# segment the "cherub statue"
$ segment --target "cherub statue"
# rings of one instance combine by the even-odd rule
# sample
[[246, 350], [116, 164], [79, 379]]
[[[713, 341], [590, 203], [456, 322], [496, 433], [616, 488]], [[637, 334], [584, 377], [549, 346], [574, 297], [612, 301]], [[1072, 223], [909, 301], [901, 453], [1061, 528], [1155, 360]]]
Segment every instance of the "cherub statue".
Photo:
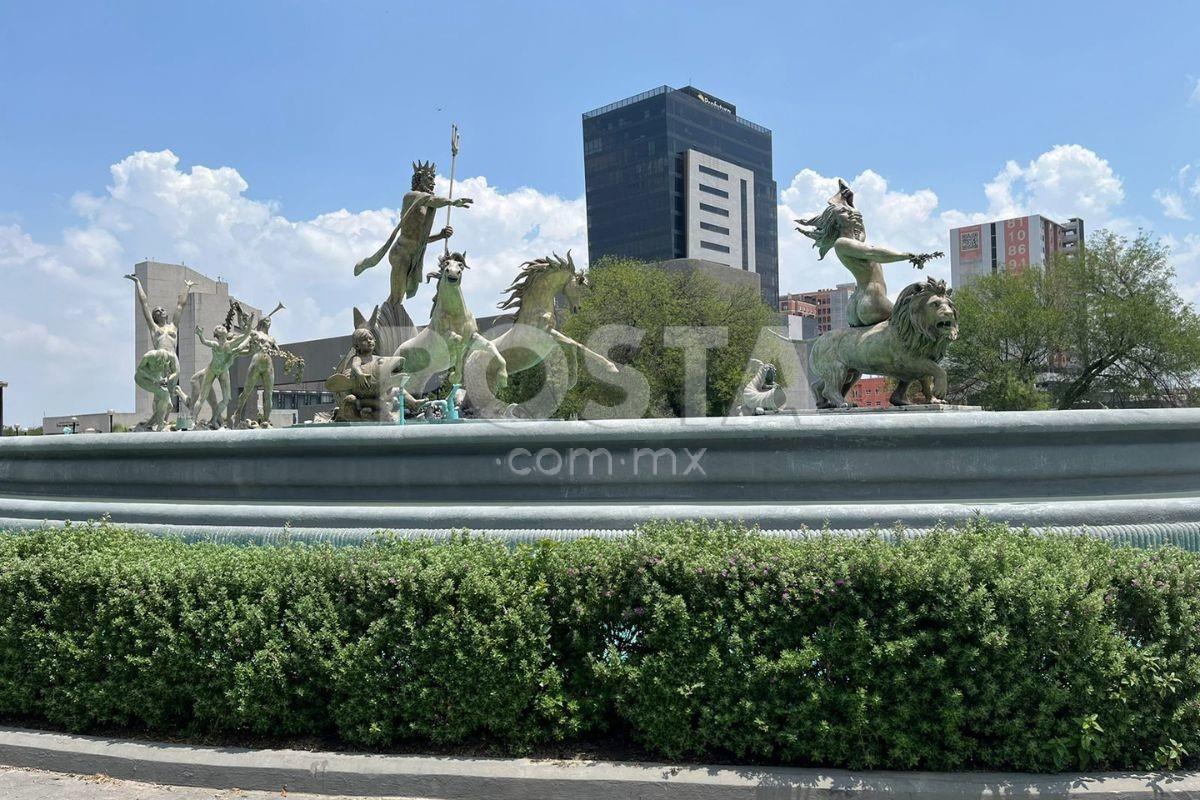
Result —
[[352, 349], [343, 359], [337, 372], [326, 379], [325, 385], [334, 395], [338, 406], [334, 418], [338, 421], [393, 421], [395, 413], [404, 411], [396, 408], [398, 399], [401, 404], [413, 406], [418, 402], [403, 389], [404, 378], [402, 371], [405, 359], [400, 356], [381, 356], [376, 354], [377, 340], [373, 330], [378, 321], [379, 311], [378, 307], [368, 321], [356, 307], [355, 312], [355, 328], [352, 338]]
[[405, 299], [414, 296], [419, 286], [427, 243], [449, 239], [454, 230], [447, 224], [438, 234], [431, 234], [437, 210], [446, 206], [465, 208], [472, 204], [472, 198], [442, 198], [434, 194], [436, 166], [429, 162], [414, 162], [411, 189], [404, 197], [399, 222], [379, 251], [355, 264], [354, 272], [356, 276], [379, 263], [386, 253], [391, 267], [391, 289], [388, 304], [401, 304]]
[[[220, 325], [214, 328], [213, 339], [205, 339], [200, 325], [194, 330], [200, 343], [212, 349], [212, 358], [208, 366], [193, 375], [190, 383], [191, 393], [190, 400], [180, 389], [176, 390], [188, 405], [191, 418], [199, 425], [199, 415], [207, 401], [212, 412], [208, 426], [214, 429], [232, 426], [231, 402], [230, 369], [237, 357], [250, 352], [249, 341], [254, 332], [254, 319], [252, 315], [244, 333], [232, 339], [228, 319], [226, 325]], [[218, 401], [213, 384], [218, 383], [221, 389], [221, 396]]]
[[171, 399], [178, 384], [180, 366], [177, 354], [178, 326], [191, 289], [196, 283], [185, 279], [173, 316], [168, 320], [166, 309], [159, 307], [151, 308], [143, 287], [136, 275], [131, 274], [124, 276], [135, 284], [137, 298], [150, 334], [151, 348], [140, 359], [135, 372], [135, 384], [153, 395], [154, 409], [150, 418], [137, 427], [155, 431], [165, 430], [172, 403]]
[[799, 232], [812, 239], [822, 259], [831, 248], [854, 277], [857, 285], [849, 300], [847, 308], [847, 320], [852, 328], [872, 325], [890, 318], [893, 305], [887, 295], [886, 283], [881, 264], [903, 261], [908, 261], [921, 270], [929, 260], [941, 257], [944, 253], [938, 252], [920, 254], [894, 251], [881, 247], [867, 244], [862, 215], [854, 206], [854, 194], [848, 185], [839, 178], [837, 193], [829, 199], [826, 209], [820, 214], [804, 220], [795, 220]]

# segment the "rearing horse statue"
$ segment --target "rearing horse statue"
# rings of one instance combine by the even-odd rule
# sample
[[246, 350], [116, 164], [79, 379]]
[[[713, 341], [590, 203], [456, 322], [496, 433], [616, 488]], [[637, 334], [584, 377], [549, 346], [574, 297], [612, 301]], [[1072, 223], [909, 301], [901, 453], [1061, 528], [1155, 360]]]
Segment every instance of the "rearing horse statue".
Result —
[[451, 252], [439, 257], [438, 270], [427, 274], [426, 280], [438, 279], [429, 325], [396, 348], [394, 355], [404, 357], [405, 372], [412, 376], [412, 385], [416, 394], [426, 394], [429, 383], [434, 376], [449, 371], [446, 381], [451, 384], [461, 383], [465, 360], [475, 352], [484, 352], [499, 363], [499, 379], [502, 385], [507, 383], [505, 360], [495, 345], [479, 333], [475, 318], [467, 307], [462, 292], [461, 282], [464, 270], [468, 268], [464, 253]]
[[[612, 374], [620, 370], [615, 363], [568, 336], [555, 327], [554, 300], [561, 294], [566, 299], [570, 313], [578, 312], [584, 292], [590, 287], [585, 273], [577, 270], [568, 250], [566, 258], [553, 255], [522, 263], [519, 275], [507, 289], [508, 297], [497, 305], [500, 309], [516, 311], [513, 325], [492, 341], [496, 351], [504, 356], [499, 360], [507, 376], [533, 368], [540, 364], [557, 348], [561, 348], [567, 359], [569, 389], [578, 379], [579, 357], [590, 359]], [[469, 375], [486, 374], [475, 371], [483, 367], [477, 360], [490, 357], [482, 351], [472, 353], [466, 368]]]

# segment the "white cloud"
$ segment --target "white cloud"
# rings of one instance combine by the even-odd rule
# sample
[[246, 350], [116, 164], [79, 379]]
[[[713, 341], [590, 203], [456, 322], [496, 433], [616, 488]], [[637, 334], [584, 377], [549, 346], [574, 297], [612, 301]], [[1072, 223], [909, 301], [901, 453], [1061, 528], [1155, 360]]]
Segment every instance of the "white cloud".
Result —
[[1200, 304], [1200, 234], [1189, 233], [1180, 238], [1170, 235], [1163, 235], [1162, 242], [1171, 249], [1170, 263], [1176, 273], [1180, 293], [1185, 299], [1194, 304]]
[[1022, 167], [1012, 160], [985, 188], [990, 212], [1007, 217], [1025, 213], [1040, 213], [1055, 219], [1065, 219], [1075, 216], [1091, 219], [1106, 219], [1114, 207], [1124, 200], [1122, 183], [1109, 164], [1094, 152], [1079, 145], [1057, 145]]
[[1200, 106], [1200, 78], [1193, 78], [1193, 86], [1188, 101], [1190, 105], [1196, 106]]
[[[11, 384], [6, 396], [10, 419], [36, 424], [41, 415], [132, 406], [133, 314], [128, 284], [120, 278], [144, 258], [183, 263], [230, 283], [233, 294], [268, 309], [281, 299], [289, 309], [276, 317], [280, 342], [349, 333], [353, 305], [368, 309], [388, 295], [387, 262], [355, 278], [352, 265], [381, 245], [397, 220], [397, 209], [337, 210], [306, 220], [289, 220], [272, 204], [251, 198], [246, 180], [232, 167], [182, 169], [174, 152], [136, 152], [111, 167], [111, 183], [103, 193], [79, 192], [71, 200], [81, 224], [64, 231], [58, 243], [37, 241], [16, 225], [0, 226], [0, 367]], [[489, 184], [484, 176], [458, 181], [454, 194], [475, 198], [472, 208], [454, 211], [454, 249], [466, 249], [471, 268], [463, 287], [477, 316], [492, 315], [503, 290], [522, 261], [571, 248], [578, 264], [586, 264], [586, 223], [583, 199], [567, 200], [523, 187], [507, 193]], [[431, 290], [426, 286], [407, 306], [414, 319], [427, 320]]]
[[1158, 202], [1165, 218], [1187, 221], [1194, 219], [1188, 205], [1194, 200], [1200, 200], [1200, 174], [1194, 174], [1194, 164], [1187, 164], [1178, 170], [1173, 186], [1157, 189], [1151, 195]]
[[1165, 217], [1181, 220], [1191, 220], [1192, 216], [1186, 208], [1184, 198], [1174, 191], [1154, 190], [1152, 195], [1159, 203]]

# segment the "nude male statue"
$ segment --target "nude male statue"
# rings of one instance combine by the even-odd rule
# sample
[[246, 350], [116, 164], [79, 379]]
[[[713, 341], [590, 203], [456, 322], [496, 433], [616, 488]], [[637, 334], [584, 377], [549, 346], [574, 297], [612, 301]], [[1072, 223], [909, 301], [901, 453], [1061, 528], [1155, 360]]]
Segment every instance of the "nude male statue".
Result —
[[197, 285], [193, 281], [185, 280], [173, 316], [168, 320], [166, 309], [160, 307], [150, 308], [147, 296], [142, 285], [136, 275], [131, 274], [124, 276], [135, 284], [137, 299], [150, 333], [151, 347], [140, 359], [135, 372], [135, 382], [137, 386], [151, 393], [154, 399], [154, 410], [152, 416], [138, 427], [159, 431], [166, 429], [172, 402], [171, 398], [177, 386], [180, 367], [177, 354], [178, 326], [192, 286]]
[[[255, 326], [253, 316], [244, 335], [232, 338], [226, 325], [218, 325], [213, 332], [213, 339], [205, 339], [200, 325], [194, 330], [200, 343], [212, 349], [212, 358], [208, 366], [193, 375], [190, 382], [191, 394], [190, 398], [177, 388], [177, 392], [188, 406], [193, 419], [199, 424], [199, 415], [207, 401], [212, 412], [208, 425], [213, 429], [232, 426], [230, 369], [236, 358], [249, 352], [248, 344]], [[214, 381], [221, 387], [221, 398], [217, 400], [214, 389]]]
[[407, 298], [414, 296], [418, 288], [423, 270], [423, 261], [427, 244], [449, 238], [454, 230], [447, 224], [439, 233], [431, 234], [437, 210], [447, 206], [466, 209], [474, 201], [470, 198], [442, 198], [433, 194], [436, 170], [435, 164], [427, 162], [414, 162], [411, 189], [404, 197], [399, 222], [387, 240], [377, 252], [357, 263], [353, 271], [356, 276], [379, 263], [386, 253], [391, 267], [391, 275], [389, 303], [400, 304]]
[[849, 300], [847, 311], [848, 322], [851, 327], [869, 326], [890, 318], [893, 304], [888, 297], [886, 283], [881, 265], [885, 263], [908, 261], [921, 270], [929, 260], [943, 256], [941, 252], [921, 253], [901, 252], [867, 244], [862, 215], [854, 206], [854, 196], [849, 186], [839, 179], [837, 193], [829, 199], [826, 209], [820, 214], [804, 220], [795, 220], [799, 232], [812, 239], [822, 259], [831, 248], [854, 277], [857, 285]]

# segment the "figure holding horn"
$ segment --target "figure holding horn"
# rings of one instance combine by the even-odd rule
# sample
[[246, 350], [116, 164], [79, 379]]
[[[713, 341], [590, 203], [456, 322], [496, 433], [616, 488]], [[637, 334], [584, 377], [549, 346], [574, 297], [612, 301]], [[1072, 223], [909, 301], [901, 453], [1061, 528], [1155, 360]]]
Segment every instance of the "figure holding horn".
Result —
[[246, 404], [261, 387], [263, 393], [261, 406], [256, 416], [257, 427], [268, 427], [273, 403], [272, 397], [275, 378], [274, 357], [288, 359], [291, 354], [280, 349], [275, 339], [269, 333], [272, 315], [286, 307], [280, 302], [275, 309], [258, 321], [248, 341], [250, 357], [246, 381], [239, 398], [236, 413], [238, 420], [245, 421], [244, 412]]
[[472, 198], [445, 198], [434, 195], [436, 166], [429, 162], [414, 162], [411, 189], [404, 197], [399, 221], [381, 248], [355, 265], [353, 274], [357, 275], [379, 263], [386, 254], [391, 267], [391, 274], [389, 303], [401, 304], [416, 293], [423, 273], [423, 260], [428, 243], [448, 239], [454, 232], [448, 224], [434, 235], [432, 231], [437, 210], [446, 207], [470, 207]]

